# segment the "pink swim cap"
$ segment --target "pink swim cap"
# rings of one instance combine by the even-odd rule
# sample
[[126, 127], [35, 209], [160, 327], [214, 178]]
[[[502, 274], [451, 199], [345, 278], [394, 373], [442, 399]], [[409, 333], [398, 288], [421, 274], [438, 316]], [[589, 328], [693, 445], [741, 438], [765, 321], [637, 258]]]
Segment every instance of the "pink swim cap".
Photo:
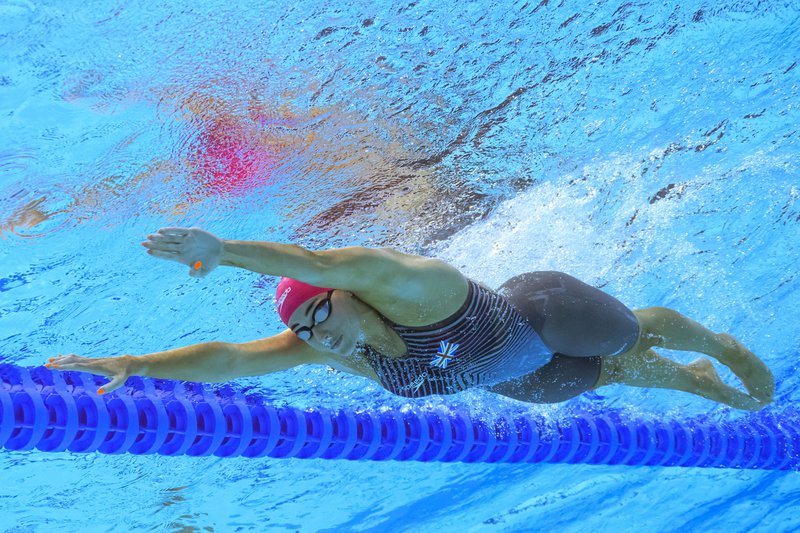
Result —
[[278, 313], [282, 321], [288, 326], [290, 317], [300, 305], [317, 295], [332, 290], [328, 288], [322, 288], [307, 284], [291, 278], [282, 277], [278, 285], [276, 292], [276, 305]]

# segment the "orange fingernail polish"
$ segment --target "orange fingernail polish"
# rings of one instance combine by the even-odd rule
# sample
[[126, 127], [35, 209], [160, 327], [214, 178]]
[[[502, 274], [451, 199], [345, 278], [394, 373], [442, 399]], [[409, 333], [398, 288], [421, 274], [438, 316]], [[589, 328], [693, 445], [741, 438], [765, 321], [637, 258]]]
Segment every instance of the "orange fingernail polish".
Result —
[[51, 362], [55, 360], [55, 358], [49, 358], [48, 361]]
[[96, 392], [100, 395], [101, 395], [105, 394], [105, 390], [101, 388]]
[[194, 265], [194, 267], [197, 271], [198, 270], [202, 267], [202, 263], [201, 261], [197, 261]]

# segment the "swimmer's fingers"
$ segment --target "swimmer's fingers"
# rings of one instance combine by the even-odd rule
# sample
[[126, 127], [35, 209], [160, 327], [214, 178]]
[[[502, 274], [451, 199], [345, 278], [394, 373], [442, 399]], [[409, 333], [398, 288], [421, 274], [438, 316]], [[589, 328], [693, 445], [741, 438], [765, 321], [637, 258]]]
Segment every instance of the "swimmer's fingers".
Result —
[[178, 227], [168, 227], [166, 228], [160, 228], [157, 233], [164, 236], [177, 237], [185, 237], [190, 233], [192, 228]]
[[119, 374], [114, 376], [109, 382], [102, 386], [97, 390], [98, 394], [103, 394], [112, 392], [122, 386], [126, 381], [128, 376], [125, 374]]
[[146, 239], [149, 239], [141, 244], [149, 249], [155, 249], [163, 251], [183, 251], [186, 246], [185, 239], [176, 237], [162, 237], [158, 235], [148, 235]]
[[100, 358], [89, 358], [72, 354], [64, 356], [59, 355], [58, 357], [49, 359], [46, 367], [52, 369], [61, 371], [66, 370], [71, 370], [90, 373], [111, 378], [111, 381], [102, 386], [98, 391], [99, 394], [115, 390], [124, 384], [131, 371], [131, 363], [133, 359], [131, 356], [127, 356]]
[[93, 359], [80, 356], [73, 354], [61, 355], [55, 358], [51, 358], [45, 366], [48, 368], [60, 370], [83, 370], [88, 367], [92, 366]]
[[72, 370], [92, 373], [97, 375], [110, 376], [120, 372], [125, 367], [123, 357], [93, 358], [80, 356], [73, 354], [67, 355], [59, 355], [58, 357], [49, 359], [45, 367], [58, 370]]
[[185, 264], [184, 256], [180, 252], [166, 251], [148, 249], [147, 253], [152, 256], [168, 260], [179, 262]]
[[[148, 249], [148, 253], [153, 252], [151, 255], [167, 259], [175, 259], [176, 255], [184, 253], [191, 242], [191, 230], [187, 229], [183, 232], [177, 232], [180, 228], [162, 228], [155, 234], [151, 234], [147, 235], [147, 240], [141, 243], [144, 247]], [[173, 255], [166, 256], [162, 253], [168, 253]]]
[[[148, 253], [152, 252], [151, 255], [168, 259], [172, 259], [185, 252], [187, 246], [184, 237], [165, 237], [158, 235], [147, 235], [148, 240], [141, 243], [141, 245], [148, 249]], [[172, 255], [164, 256], [165, 253]]]

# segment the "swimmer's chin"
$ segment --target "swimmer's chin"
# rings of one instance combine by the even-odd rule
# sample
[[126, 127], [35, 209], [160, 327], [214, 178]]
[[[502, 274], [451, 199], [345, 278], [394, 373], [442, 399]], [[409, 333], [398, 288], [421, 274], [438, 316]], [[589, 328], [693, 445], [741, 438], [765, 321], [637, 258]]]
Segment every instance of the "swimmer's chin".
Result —
[[340, 339], [334, 342], [334, 345], [329, 348], [325, 348], [325, 351], [342, 356], [349, 356], [356, 352], [360, 339], [358, 338], [350, 338], [346, 335], [342, 335]]
[[339, 347], [341, 354], [345, 356], [350, 356], [359, 351], [366, 342], [366, 341], [362, 332], [358, 336], [352, 337], [347, 342], [344, 338], [342, 343]]

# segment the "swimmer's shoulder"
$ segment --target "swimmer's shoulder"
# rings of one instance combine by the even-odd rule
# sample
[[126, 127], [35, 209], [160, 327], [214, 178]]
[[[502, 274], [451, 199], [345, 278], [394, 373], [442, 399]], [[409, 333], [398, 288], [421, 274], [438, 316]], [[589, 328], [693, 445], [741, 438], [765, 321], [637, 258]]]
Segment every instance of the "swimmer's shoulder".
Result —
[[445, 319], [460, 308], [468, 294], [468, 281], [458, 270], [442, 260], [405, 253], [391, 248], [368, 248], [356, 246], [323, 251], [315, 253], [320, 262], [319, 279], [313, 280], [312, 284], [348, 290], [393, 322], [406, 325], [426, 325]]
[[447, 318], [460, 309], [468, 296], [469, 290], [468, 280], [460, 271], [440, 259], [408, 254], [389, 248], [380, 248], [381, 252], [393, 258], [399, 266], [394, 269], [392, 276], [383, 280], [382, 289], [374, 293], [366, 292], [357, 296], [371, 305], [388, 319], [395, 323], [410, 326], [422, 326], [438, 322]]

